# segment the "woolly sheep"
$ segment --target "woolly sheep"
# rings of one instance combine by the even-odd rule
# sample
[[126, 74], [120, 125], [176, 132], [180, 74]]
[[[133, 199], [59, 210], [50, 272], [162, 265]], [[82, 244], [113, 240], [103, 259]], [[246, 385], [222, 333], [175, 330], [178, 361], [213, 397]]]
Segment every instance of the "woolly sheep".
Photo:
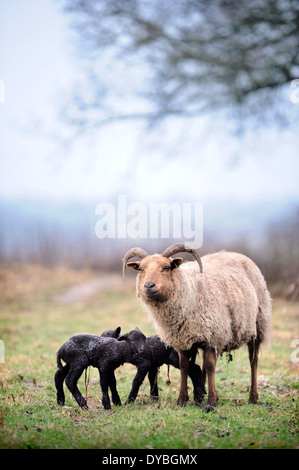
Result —
[[[222, 352], [234, 350], [247, 343], [251, 368], [251, 385], [249, 399], [250, 403], [256, 403], [258, 398], [257, 385], [257, 374], [258, 356], [260, 345], [269, 341], [271, 326], [271, 300], [263, 275], [253, 261], [244, 255], [236, 253], [223, 251], [205, 256], [201, 260], [197, 252], [184, 244], [173, 244], [161, 254], [148, 255], [142, 248], [134, 248], [128, 251], [123, 260], [123, 272], [127, 266], [139, 271], [136, 281], [136, 294], [152, 320], [158, 333], [164, 342], [177, 350], [180, 358], [181, 382], [178, 404], [184, 405], [188, 399], [187, 380], [189, 364], [187, 351], [192, 347], [197, 347], [203, 350], [203, 371], [202, 388], [204, 388], [206, 373], [208, 377], [208, 394], [207, 409], [213, 408], [217, 401], [214, 375], [217, 358]], [[170, 258], [178, 252], [190, 252], [198, 262], [185, 262], [180, 258]], [[142, 261], [127, 262], [130, 258], [138, 256]]]
[[[108, 393], [108, 388], [110, 388], [114, 405], [121, 405], [121, 401], [117, 391], [114, 370], [126, 362], [137, 364], [146, 339], [145, 335], [137, 328], [117, 338], [111, 337], [111, 333], [118, 335], [120, 328], [113, 332], [109, 331], [104, 333], [104, 337], [92, 335], [76, 335], [67, 340], [60, 348], [57, 353], [57, 365], [58, 369], [55, 374], [54, 380], [57, 391], [57, 403], [63, 406], [65, 402], [65, 397], [63, 389], [63, 382], [65, 381], [68, 388], [81, 408], [88, 409], [87, 403], [77, 387], [77, 383], [84, 370], [89, 366], [98, 368], [100, 376], [100, 383], [102, 391], [102, 404], [106, 410], [111, 409], [110, 399]], [[67, 364], [63, 366], [61, 361], [62, 360]]]

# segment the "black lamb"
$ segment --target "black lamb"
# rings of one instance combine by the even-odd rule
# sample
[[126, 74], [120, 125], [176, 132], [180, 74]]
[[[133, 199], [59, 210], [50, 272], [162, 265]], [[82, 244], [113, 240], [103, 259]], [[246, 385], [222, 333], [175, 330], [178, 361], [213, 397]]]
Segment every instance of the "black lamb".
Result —
[[[65, 402], [65, 397], [63, 389], [63, 385], [64, 379], [68, 388], [81, 408], [88, 409], [87, 403], [77, 387], [77, 383], [84, 370], [89, 366], [98, 367], [100, 378], [100, 383], [102, 391], [102, 403], [105, 410], [111, 409], [108, 388], [110, 388], [114, 405], [121, 405], [121, 401], [116, 388], [116, 380], [114, 372], [116, 368], [126, 362], [137, 365], [145, 345], [146, 337], [138, 328], [116, 338], [111, 336], [119, 335], [120, 328], [113, 331], [104, 332], [102, 337], [91, 335], [76, 335], [67, 340], [60, 348], [57, 353], [57, 365], [58, 369], [55, 374], [55, 384], [57, 391], [57, 403], [63, 406]], [[61, 361], [62, 360], [67, 364], [63, 366]]]
[[[150, 384], [150, 395], [153, 397], [158, 397], [158, 389], [157, 380], [159, 369], [163, 364], [171, 365], [178, 369], [180, 369], [178, 353], [171, 347], [166, 346], [158, 335], [154, 335], [146, 338], [144, 350], [141, 359], [137, 365], [137, 373], [133, 381], [131, 390], [125, 404], [134, 402], [138, 394], [139, 389], [144, 380], [147, 373]], [[199, 365], [195, 364], [195, 360], [197, 349], [191, 349], [189, 352], [190, 363], [188, 376], [189, 375], [192, 381], [194, 390], [194, 399], [195, 403], [200, 404], [203, 399], [203, 394], [201, 388], [201, 369]]]

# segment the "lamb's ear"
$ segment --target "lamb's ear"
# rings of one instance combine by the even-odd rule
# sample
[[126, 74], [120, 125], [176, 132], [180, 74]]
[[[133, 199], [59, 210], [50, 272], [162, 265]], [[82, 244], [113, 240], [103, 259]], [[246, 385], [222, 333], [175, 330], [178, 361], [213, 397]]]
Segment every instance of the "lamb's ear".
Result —
[[133, 262], [129, 262], [125, 265], [135, 270], [139, 270], [140, 262], [135, 261]]
[[182, 258], [174, 258], [176, 259], [171, 259], [171, 268], [172, 270], [179, 267], [182, 264], [183, 260]]
[[127, 341], [127, 334], [126, 334], [119, 336], [117, 339], [117, 341]]
[[119, 337], [121, 331], [121, 327], [117, 327], [114, 331], [114, 337], [117, 338]]

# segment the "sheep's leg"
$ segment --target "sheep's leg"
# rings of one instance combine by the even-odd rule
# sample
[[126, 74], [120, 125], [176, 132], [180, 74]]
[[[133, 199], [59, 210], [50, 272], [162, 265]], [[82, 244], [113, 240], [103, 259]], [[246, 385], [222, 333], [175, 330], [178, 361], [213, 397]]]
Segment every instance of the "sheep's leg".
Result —
[[116, 384], [116, 380], [115, 376], [114, 371], [112, 371], [109, 377], [109, 386], [111, 391], [113, 404], [117, 406], [121, 406], [121, 400], [118, 393]]
[[158, 398], [159, 395], [158, 390], [158, 383], [157, 385], [158, 375], [159, 369], [156, 367], [152, 367], [149, 371], [148, 376], [150, 383], [150, 395], [155, 398]]
[[194, 400], [196, 404], [200, 404], [202, 402], [203, 398], [201, 383], [202, 373], [200, 368], [197, 364], [191, 363], [190, 362], [189, 369], [189, 375], [191, 379], [193, 384], [194, 394]]
[[65, 397], [63, 389], [63, 383], [67, 374], [68, 374], [69, 370], [69, 365], [66, 365], [61, 368], [60, 368], [56, 371], [54, 379], [57, 392], [57, 404], [63, 406], [65, 403]]
[[249, 358], [251, 369], [251, 385], [249, 398], [249, 402], [255, 404], [256, 404], [258, 399], [257, 382], [257, 378], [258, 356], [260, 344], [260, 343], [254, 340], [253, 340], [248, 343]]
[[217, 359], [216, 354], [214, 349], [208, 349], [205, 353], [205, 368], [208, 378], [208, 395], [207, 406], [206, 408], [208, 411], [212, 409], [216, 406], [218, 398], [217, 395], [215, 385], [215, 371]]
[[179, 358], [180, 366], [181, 378], [180, 393], [177, 402], [178, 405], [184, 406], [188, 400], [187, 382], [189, 369], [189, 360], [188, 351], [179, 351]]
[[82, 409], [88, 410], [87, 402], [80, 392], [77, 386], [77, 383], [85, 367], [81, 365], [77, 365], [76, 367], [71, 367], [69, 372], [66, 377], [65, 382], [68, 388], [74, 397], [78, 404]]
[[131, 390], [127, 399], [125, 403], [126, 404], [133, 402], [134, 402], [138, 394], [139, 390], [140, 387], [143, 382], [148, 371], [148, 368], [141, 368], [139, 367], [133, 381]]

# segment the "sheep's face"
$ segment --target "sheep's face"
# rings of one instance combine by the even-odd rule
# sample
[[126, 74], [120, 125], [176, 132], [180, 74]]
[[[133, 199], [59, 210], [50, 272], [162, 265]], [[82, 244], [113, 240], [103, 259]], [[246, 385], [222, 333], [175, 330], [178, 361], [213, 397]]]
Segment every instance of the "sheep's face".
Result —
[[136, 284], [136, 292], [138, 297], [148, 304], [164, 302], [170, 297], [173, 291], [173, 279], [174, 271], [183, 262], [182, 258], [167, 258], [161, 255], [150, 255], [138, 262], [130, 262], [126, 265], [140, 272], [138, 273]]

